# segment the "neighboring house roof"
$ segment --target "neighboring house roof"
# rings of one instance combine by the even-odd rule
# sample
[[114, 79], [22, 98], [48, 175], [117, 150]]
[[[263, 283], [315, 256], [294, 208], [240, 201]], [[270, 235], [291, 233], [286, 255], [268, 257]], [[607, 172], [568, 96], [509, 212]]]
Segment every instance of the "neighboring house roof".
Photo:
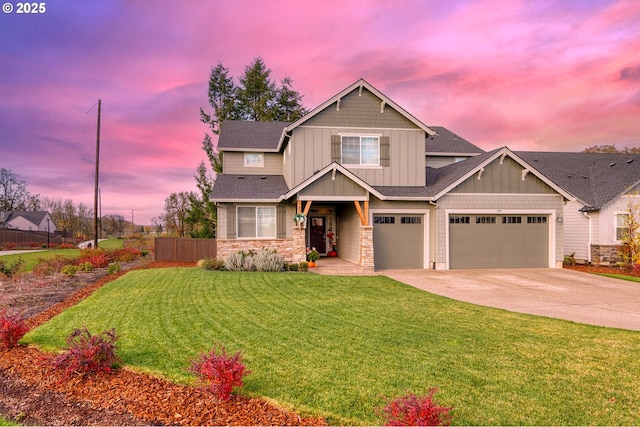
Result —
[[445, 128], [440, 126], [430, 126], [428, 127], [436, 132], [434, 135], [427, 135], [425, 145], [425, 152], [428, 154], [438, 155], [442, 156], [447, 155], [455, 156], [460, 154], [473, 155], [484, 153], [484, 151], [470, 142], [456, 134]]
[[218, 145], [218, 150], [229, 151], [278, 151], [279, 147], [279, 143], [285, 128], [291, 123], [285, 122], [268, 122], [246, 121], [224, 121], [220, 127], [220, 133]]
[[283, 195], [288, 191], [288, 187], [283, 176], [279, 175], [249, 175], [227, 174], [221, 174], [217, 176], [216, 181], [211, 193], [211, 198], [219, 202], [234, 202], [251, 200], [257, 202], [277, 202], [281, 200]]
[[37, 226], [41, 224], [46, 218], [49, 213], [46, 211], [2, 211], [0, 214], [0, 222], [7, 224], [18, 217], [22, 217], [31, 223]]
[[640, 155], [635, 154], [605, 153], [532, 152], [517, 152], [517, 154], [567, 191], [573, 194], [585, 205], [583, 211], [599, 210], [610, 202], [629, 191], [640, 183]]

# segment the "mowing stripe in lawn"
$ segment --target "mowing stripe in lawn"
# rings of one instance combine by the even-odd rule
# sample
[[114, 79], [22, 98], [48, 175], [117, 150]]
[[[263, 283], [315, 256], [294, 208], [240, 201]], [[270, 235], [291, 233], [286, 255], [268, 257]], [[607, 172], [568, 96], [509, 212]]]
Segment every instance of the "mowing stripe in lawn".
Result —
[[86, 326], [94, 333], [116, 326], [119, 336], [119, 354], [126, 365], [185, 383], [193, 383], [193, 377], [187, 371], [189, 360], [219, 341], [231, 352], [242, 350], [251, 373], [241, 393], [271, 398], [283, 405], [315, 415], [326, 416], [331, 424], [381, 424], [373, 410], [384, 403], [384, 397], [394, 397], [410, 392], [421, 394], [435, 386], [441, 388], [435, 399], [441, 404], [453, 407], [454, 424], [482, 425], [599, 424], [640, 424], [639, 333], [577, 324], [472, 305], [436, 296], [381, 276], [355, 277], [322, 276], [300, 273], [250, 273], [212, 272], [191, 268], [132, 271], [97, 291], [92, 296], [26, 336], [26, 341], [48, 348], [64, 346], [64, 338], [76, 327]]

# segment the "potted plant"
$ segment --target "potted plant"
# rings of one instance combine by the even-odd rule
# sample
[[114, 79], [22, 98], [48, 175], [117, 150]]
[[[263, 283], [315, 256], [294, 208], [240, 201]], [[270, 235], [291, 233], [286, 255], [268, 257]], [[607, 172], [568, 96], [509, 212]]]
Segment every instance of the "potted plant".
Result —
[[294, 217], [294, 221], [297, 226], [300, 227], [304, 226], [307, 220], [305, 215], [301, 213], [297, 213]]
[[309, 267], [313, 268], [317, 266], [316, 262], [319, 258], [320, 256], [318, 252], [315, 247], [307, 254], [307, 258], [309, 262]]

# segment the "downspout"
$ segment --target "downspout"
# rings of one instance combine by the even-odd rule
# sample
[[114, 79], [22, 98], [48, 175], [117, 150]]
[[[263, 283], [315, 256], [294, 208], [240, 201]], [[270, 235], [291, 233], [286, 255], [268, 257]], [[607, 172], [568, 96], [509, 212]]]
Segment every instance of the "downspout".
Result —
[[588, 239], [587, 248], [588, 260], [587, 258], [588, 264], [591, 264], [592, 260], [591, 253], [592, 233], [592, 226], [591, 222], [592, 218], [586, 213], [588, 212], [582, 212], [584, 216], [588, 219]]

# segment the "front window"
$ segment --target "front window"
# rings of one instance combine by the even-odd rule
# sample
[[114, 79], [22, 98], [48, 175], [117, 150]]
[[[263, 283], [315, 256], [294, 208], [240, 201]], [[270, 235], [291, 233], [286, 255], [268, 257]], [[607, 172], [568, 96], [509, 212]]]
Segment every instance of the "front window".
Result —
[[247, 167], [263, 167], [264, 165], [264, 158], [262, 153], [245, 153], [244, 156], [244, 166]]
[[237, 234], [238, 238], [276, 238], [276, 211], [275, 207], [237, 207]]
[[624, 241], [626, 239], [628, 232], [628, 224], [627, 222], [628, 214], [625, 213], [621, 214], [616, 214], [616, 240], [620, 241]]
[[376, 136], [342, 136], [342, 163], [346, 165], [359, 165], [376, 166], [380, 165], [380, 138]]

